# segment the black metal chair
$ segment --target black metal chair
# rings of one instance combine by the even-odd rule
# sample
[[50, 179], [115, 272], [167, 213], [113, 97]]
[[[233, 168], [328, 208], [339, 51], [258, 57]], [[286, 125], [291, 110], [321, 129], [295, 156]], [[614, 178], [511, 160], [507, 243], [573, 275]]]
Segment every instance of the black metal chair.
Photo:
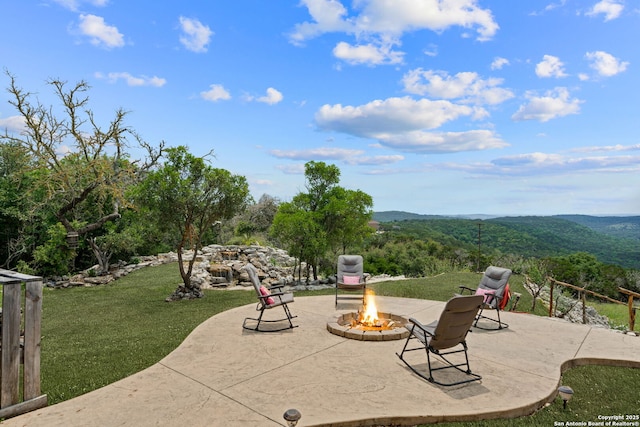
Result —
[[[467, 352], [466, 337], [479, 309], [483, 302], [483, 297], [478, 295], [455, 296], [448, 301], [438, 320], [428, 325], [424, 325], [412, 318], [409, 319], [411, 326], [407, 325], [410, 333], [400, 354], [396, 354], [413, 372], [430, 382], [443, 386], [452, 386], [481, 380], [481, 376], [474, 373], [470, 370]], [[405, 358], [405, 353], [425, 349], [427, 358], [428, 375], [418, 369]], [[435, 380], [433, 372], [452, 368], [465, 374], [464, 379], [451, 381]], [[445, 357], [457, 353], [464, 353], [464, 363], [455, 363]], [[433, 367], [430, 354], [436, 355], [445, 362], [445, 366]], [[417, 347], [408, 348], [409, 344], [413, 339], [419, 343]]]
[[[267, 288], [261, 284], [255, 266], [249, 263], [242, 268], [247, 272], [256, 292], [259, 301], [255, 309], [260, 312], [258, 318], [245, 318], [243, 322], [243, 328], [249, 330], [261, 332], [276, 332], [297, 327], [292, 323], [292, 319], [298, 316], [293, 316], [287, 304], [294, 302], [293, 293], [281, 291], [282, 285], [278, 285]], [[273, 320], [267, 320], [263, 319], [264, 312], [277, 307], [282, 307], [285, 313], [285, 317]], [[262, 323], [266, 323], [270, 325], [275, 323], [286, 322], [284, 326], [268, 327], [261, 329], [260, 327]], [[254, 327], [248, 326], [248, 322], [256, 322]]]
[[[357, 299], [363, 303], [366, 290], [366, 276], [364, 273], [364, 266], [363, 257], [359, 255], [340, 255], [338, 258], [336, 280], [335, 306], [337, 306], [339, 299], [346, 300], [352, 300]], [[339, 294], [339, 290], [351, 292], [358, 292], [362, 294], [361, 296], [355, 296]]]
[[[510, 294], [508, 284], [509, 279], [512, 273], [510, 269], [492, 266], [489, 266], [485, 271], [479, 285], [475, 290], [465, 286], [460, 286], [461, 294], [465, 291], [469, 291], [477, 295], [481, 295], [485, 298], [475, 321], [474, 326], [478, 328], [487, 330], [508, 328], [509, 325], [501, 321], [500, 312], [507, 304], [510, 298]], [[478, 322], [481, 319], [486, 319], [498, 324], [498, 328], [490, 328], [483, 325], [479, 327]], [[485, 309], [492, 309], [496, 311], [497, 319], [485, 315]]]

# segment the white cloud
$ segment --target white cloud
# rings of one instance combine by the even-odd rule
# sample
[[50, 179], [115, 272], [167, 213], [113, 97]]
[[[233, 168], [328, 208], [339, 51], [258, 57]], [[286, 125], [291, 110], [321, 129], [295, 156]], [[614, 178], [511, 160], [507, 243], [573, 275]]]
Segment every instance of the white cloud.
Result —
[[258, 186], [272, 186], [275, 184], [274, 181], [266, 179], [255, 179], [251, 180], [252, 183]]
[[363, 0], [355, 3], [362, 12], [354, 20], [357, 30], [367, 32], [399, 35], [405, 32], [428, 29], [437, 32], [441, 32], [453, 26], [459, 26], [465, 28], [475, 28], [478, 34], [477, 39], [483, 41], [491, 39], [495, 34], [499, 27], [494, 20], [490, 10], [478, 8], [476, 0], [424, 0], [420, 1], [408, 0]]
[[259, 102], [265, 103], [271, 105], [277, 104], [283, 100], [283, 96], [282, 93], [275, 89], [271, 87], [269, 87], [266, 92], [266, 95], [255, 99]]
[[473, 174], [503, 176], [511, 176], [556, 175], [583, 172], [588, 174], [595, 173], [619, 173], [640, 171], [640, 156], [608, 156], [574, 157], [556, 154], [536, 152], [504, 157], [495, 159], [489, 163], [461, 164], [451, 163], [440, 165], [445, 168], [465, 171]]
[[90, 41], [93, 45], [109, 48], [124, 46], [124, 36], [118, 31], [117, 27], [108, 25], [105, 23], [104, 18], [90, 14], [81, 14], [79, 17], [79, 29], [82, 35], [90, 37]]
[[58, 4], [67, 9], [74, 11], [78, 11], [81, 5], [85, 3], [89, 4], [96, 7], [103, 7], [108, 4], [108, 0], [54, 0], [54, 2]]
[[305, 164], [303, 163], [298, 163], [300, 164], [296, 164], [278, 165], [274, 167], [286, 174], [297, 175], [303, 175], [305, 172]]
[[289, 36], [290, 43], [301, 46], [305, 41], [326, 33], [342, 33], [356, 37], [357, 43], [339, 42], [333, 52], [335, 56], [353, 64], [394, 64], [402, 61], [403, 53], [392, 48], [401, 44], [400, 39], [404, 33], [425, 30], [429, 30], [440, 33], [451, 27], [456, 26], [477, 31], [477, 40], [483, 41], [490, 40], [500, 27], [494, 20], [490, 10], [480, 8], [475, 0], [394, 0], [359, 0], [353, 2], [353, 16], [349, 16], [349, 11], [339, 0], [302, 0], [301, 4], [307, 8], [312, 20], [295, 25], [294, 29]]
[[19, 132], [25, 129], [25, 124], [24, 117], [20, 115], [12, 116], [5, 118], [0, 118], [0, 129], [4, 129], [8, 132], [12, 133], [15, 132]]
[[505, 58], [499, 57], [495, 57], [490, 66], [492, 70], [497, 70], [501, 69], [505, 66], [510, 64], [509, 60]]
[[339, 42], [334, 49], [333, 53], [335, 57], [353, 65], [360, 64], [378, 65], [383, 64], [393, 64], [402, 63], [404, 53], [399, 51], [395, 51], [389, 46], [380, 46], [372, 44], [364, 44], [353, 46], [345, 42]]
[[433, 44], [430, 44], [428, 47], [423, 50], [424, 55], [431, 57], [436, 57], [438, 54], [438, 46]]
[[609, 77], [625, 71], [630, 62], [621, 62], [619, 59], [608, 53], [603, 51], [595, 51], [593, 52], [589, 52], [585, 55], [588, 60], [591, 61], [590, 67], [596, 71], [601, 76]]
[[189, 50], [197, 53], [206, 52], [212, 35], [214, 34], [207, 25], [203, 25], [198, 19], [192, 19], [181, 16], [179, 19], [181, 29], [183, 33], [178, 40]]
[[314, 22], [305, 22], [300, 24], [296, 24], [294, 32], [290, 36], [290, 40], [293, 44], [300, 45], [307, 40], [328, 32], [353, 32], [353, 27], [352, 23], [344, 19], [348, 12], [344, 6], [338, 0], [302, 0], [301, 4], [307, 7], [308, 11]]
[[407, 72], [403, 77], [404, 90], [409, 93], [447, 99], [459, 99], [463, 102], [469, 102], [481, 105], [486, 104], [493, 105], [501, 103], [515, 96], [510, 90], [498, 87], [504, 80], [497, 78], [481, 79], [476, 72], [462, 72], [452, 76], [442, 71], [424, 70], [419, 68]]
[[621, 14], [625, 6], [619, 1], [615, 0], [601, 0], [592, 7], [585, 15], [591, 16], [604, 15], [605, 22], [618, 18]]
[[563, 87], [559, 87], [549, 91], [543, 96], [537, 96], [532, 92], [527, 93], [528, 103], [521, 106], [517, 112], [511, 118], [516, 121], [533, 120], [537, 120], [541, 122], [546, 122], [552, 119], [565, 116], [571, 114], [577, 114], [580, 110], [580, 104], [584, 102], [576, 98], [571, 98], [568, 90]]
[[579, 152], [596, 152], [627, 151], [636, 151], [640, 150], [640, 144], [629, 145], [625, 146], [620, 144], [609, 146], [601, 146], [581, 147], [573, 149], [572, 151]]
[[55, 151], [57, 156], [60, 158], [64, 157], [73, 151], [71, 149], [68, 145], [63, 145], [65, 144], [58, 146]]
[[405, 157], [401, 155], [381, 155], [377, 156], [367, 156], [351, 158], [345, 160], [345, 163], [356, 165], [376, 166], [396, 163], [400, 161], [404, 160]]
[[364, 151], [356, 149], [347, 149], [335, 147], [322, 147], [302, 150], [272, 150], [268, 153], [277, 158], [283, 158], [295, 160], [340, 160], [347, 164], [354, 165], [381, 165], [395, 163], [404, 159], [403, 155], [364, 156]]
[[544, 78], [554, 77], [558, 78], [568, 76], [564, 71], [564, 65], [559, 58], [551, 55], [544, 55], [542, 61], [536, 65], [535, 71], [537, 76]]
[[427, 99], [415, 100], [408, 97], [373, 101], [360, 106], [324, 105], [316, 112], [315, 121], [320, 129], [340, 132], [359, 137], [378, 140], [382, 145], [403, 151], [422, 153], [435, 153], [490, 149], [503, 147], [508, 145], [491, 131], [477, 130], [462, 132], [429, 132], [448, 122], [464, 116], [473, 116], [477, 114], [477, 109], [443, 100], [433, 101]]
[[211, 84], [209, 90], [201, 92], [200, 95], [204, 100], [215, 102], [222, 100], [229, 100], [231, 97], [230, 93], [222, 85], [216, 84]]
[[128, 86], [148, 86], [161, 87], [166, 84], [166, 79], [162, 78], [156, 76], [150, 77], [143, 75], [137, 77], [133, 76], [129, 73], [125, 72], [110, 72], [106, 76], [101, 73], [96, 73], [95, 76], [102, 79], [104, 78], [108, 79], [111, 83], [115, 83], [119, 80], [124, 80]]
[[335, 160], [341, 160], [353, 157], [360, 156], [365, 152], [362, 150], [350, 149], [346, 149], [334, 147], [321, 147], [319, 148], [314, 148], [303, 150], [272, 150], [268, 153], [277, 158], [283, 158], [295, 160], [308, 160], [312, 159]]
[[432, 101], [427, 99], [415, 100], [409, 97], [402, 98], [389, 98], [385, 100], [376, 100], [360, 106], [343, 106], [339, 104], [322, 106], [315, 115], [316, 122], [321, 129], [342, 132], [363, 137], [371, 137], [379, 133], [400, 132], [421, 129], [433, 129], [462, 116], [471, 116], [475, 111], [467, 106], [455, 104], [444, 100]]
[[522, 155], [515, 158], [505, 158], [494, 161], [495, 164], [501, 167], [509, 167], [526, 168], [523, 172], [529, 169], [537, 169], [544, 168], [546, 172], [551, 173], [555, 170], [559, 173], [563, 173], [579, 171], [584, 171], [588, 173], [599, 172], [620, 172], [632, 170], [638, 170], [640, 167], [640, 156], [611, 156], [581, 157], [573, 158], [555, 155], [533, 156]]
[[553, 11], [555, 9], [560, 8], [565, 6], [566, 0], [560, 0], [560, 2], [556, 3], [551, 3], [546, 6], [540, 11], [535, 11], [530, 13], [531, 16], [540, 16], [545, 14], [545, 13]]
[[509, 144], [499, 138], [493, 131], [485, 130], [474, 130], [462, 132], [429, 132], [418, 130], [416, 131], [401, 132], [389, 134], [379, 134], [378, 138], [383, 145], [402, 151], [422, 154], [429, 153], [448, 153], [468, 151], [477, 151], [507, 147]]

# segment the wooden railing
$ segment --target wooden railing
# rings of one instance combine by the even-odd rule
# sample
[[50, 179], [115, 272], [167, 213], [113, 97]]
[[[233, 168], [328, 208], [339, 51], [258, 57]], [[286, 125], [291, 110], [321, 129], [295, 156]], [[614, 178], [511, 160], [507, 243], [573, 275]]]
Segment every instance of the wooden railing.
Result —
[[554, 312], [553, 301], [554, 285], [561, 285], [577, 291], [582, 302], [583, 318], [583, 323], [586, 323], [586, 294], [588, 294], [613, 303], [624, 305], [628, 305], [629, 315], [629, 330], [633, 332], [635, 325], [635, 313], [636, 309], [633, 305], [633, 298], [635, 297], [640, 299], [640, 294], [620, 287], [617, 289], [622, 293], [628, 295], [628, 303], [626, 304], [620, 301], [584, 288], [563, 282], [557, 280], [551, 277], [547, 277], [550, 283], [549, 313], [549, 317], [554, 317]]
[[[0, 418], [6, 418], [18, 415], [47, 405], [47, 396], [41, 394], [40, 379], [40, 353], [43, 283], [42, 278], [22, 274], [7, 270], [0, 269], [0, 284], [2, 288], [2, 319], [0, 353]], [[20, 388], [20, 364], [23, 364], [23, 384]], [[24, 310], [22, 304], [22, 294], [23, 288], [25, 293]], [[20, 334], [24, 327], [24, 335]]]
[[622, 293], [628, 295], [628, 302], [629, 326], [630, 331], [634, 331], [636, 309], [633, 304], [634, 297], [640, 299], [640, 294], [636, 292], [620, 287], [617, 289]]

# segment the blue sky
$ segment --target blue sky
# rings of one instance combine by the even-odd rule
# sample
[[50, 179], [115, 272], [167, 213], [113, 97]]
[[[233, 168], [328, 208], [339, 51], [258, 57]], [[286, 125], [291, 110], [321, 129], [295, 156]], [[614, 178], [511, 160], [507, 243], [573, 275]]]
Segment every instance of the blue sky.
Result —
[[[194, 154], [216, 153], [212, 165], [246, 176], [256, 200], [265, 193], [287, 201], [304, 188], [304, 163], [314, 159], [339, 166], [342, 186], [371, 194], [375, 211], [402, 210], [424, 214], [548, 215], [557, 214], [640, 214], [640, 73], [636, 70], [640, 61], [640, 2], [636, 0], [547, 0], [543, 1], [467, 0], [242, 0], [224, 1], [25, 0], [3, 1], [0, 19], [0, 65], [17, 77], [18, 85], [36, 94], [46, 105], [55, 101], [45, 82], [52, 78], [90, 83], [90, 107], [105, 126], [119, 107], [130, 112], [126, 122], [151, 144], [187, 145]], [[4, 90], [0, 96], [0, 128], [14, 131], [21, 126]], [[3, 89], [9, 85], [6, 75], [0, 76]]]

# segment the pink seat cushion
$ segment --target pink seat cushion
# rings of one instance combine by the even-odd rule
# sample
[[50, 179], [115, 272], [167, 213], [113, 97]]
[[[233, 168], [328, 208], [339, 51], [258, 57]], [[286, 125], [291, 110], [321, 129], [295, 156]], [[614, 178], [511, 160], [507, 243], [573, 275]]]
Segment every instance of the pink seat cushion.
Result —
[[[262, 296], [269, 296], [270, 294], [269, 290], [264, 287], [265, 286], [260, 286], [260, 292]], [[275, 301], [272, 297], [268, 297], [267, 299], [266, 297], [266, 304], [271, 305], [275, 303]]]
[[483, 295], [484, 297], [484, 303], [488, 303], [486, 302], [491, 299], [488, 297], [491, 296], [495, 295], [495, 291], [494, 290], [490, 290], [478, 288], [475, 294], [478, 295]]
[[343, 275], [343, 283], [346, 284], [359, 284], [360, 282], [360, 277], [358, 276], [349, 276], [345, 275], [344, 277]]

